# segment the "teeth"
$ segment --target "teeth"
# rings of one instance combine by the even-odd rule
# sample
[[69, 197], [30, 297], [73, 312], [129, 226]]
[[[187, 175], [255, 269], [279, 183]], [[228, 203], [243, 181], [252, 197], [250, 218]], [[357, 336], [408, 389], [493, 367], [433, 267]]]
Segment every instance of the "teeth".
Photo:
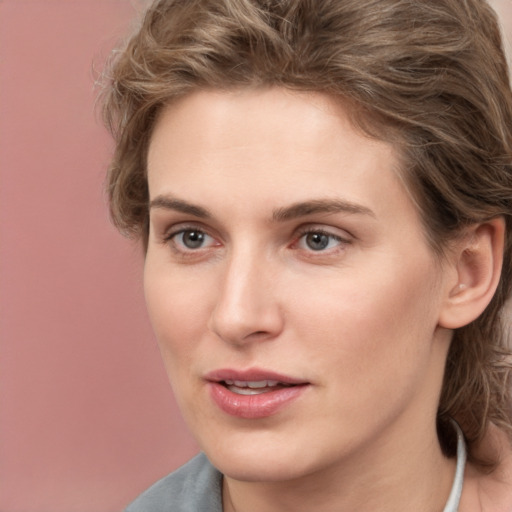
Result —
[[273, 387], [277, 386], [280, 382], [273, 380], [251, 381], [228, 380], [224, 380], [225, 384], [228, 386], [235, 386], [239, 388], [244, 388], [259, 389], [269, 387]]
[[288, 385], [275, 380], [247, 381], [232, 380], [226, 379], [224, 382], [227, 388], [231, 391], [238, 394], [245, 395], [253, 395], [268, 392], [271, 388], [275, 388], [278, 386], [282, 386], [284, 387]]
[[254, 395], [261, 394], [266, 392], [266, 390], [260, 388], [256, 389], [251, 388], [247, 387], [229, 386], [228, 385], [228, 389], [233, 392], [240, 395]]

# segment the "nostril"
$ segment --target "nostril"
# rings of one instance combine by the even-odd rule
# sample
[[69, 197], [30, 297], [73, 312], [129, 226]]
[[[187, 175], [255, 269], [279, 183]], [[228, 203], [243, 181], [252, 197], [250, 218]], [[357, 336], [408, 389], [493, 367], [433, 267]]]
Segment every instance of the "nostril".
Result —
[[260, 331], [255, 331], [248, 334], [243, 339], [247, 341], [252, 340], [263, 340], [269, 338], [273, 338], [274, 336], [271, 331], [259, 330]]

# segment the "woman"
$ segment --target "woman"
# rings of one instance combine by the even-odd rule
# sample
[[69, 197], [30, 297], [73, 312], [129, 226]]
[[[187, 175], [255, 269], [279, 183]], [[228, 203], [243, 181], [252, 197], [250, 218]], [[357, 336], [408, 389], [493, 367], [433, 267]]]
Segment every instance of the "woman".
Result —
[[149, 313], [175, 395], [186, 420], [204, 453], [139, 497], [127, 511], [411, 511], [512, 511], [510, 358], [500, 321], [511, 280], [512, 98], [495, 15], [484, 0], [160, 0], [149, 9], [139, 30], [115, 59], [105, 105], [106, 117], [117, 143], [108, 183], [113, 218], [120, 230], [142, 241], [145, 251], [145, 291]]

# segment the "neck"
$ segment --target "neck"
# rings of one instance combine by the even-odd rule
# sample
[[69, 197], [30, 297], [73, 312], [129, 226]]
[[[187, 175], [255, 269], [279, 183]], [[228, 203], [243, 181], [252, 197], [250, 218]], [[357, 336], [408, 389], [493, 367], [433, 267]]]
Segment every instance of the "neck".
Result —
[[387, 432], [362, 452], [354, 453], [335, 466], [325, 468], [292, 481], [264, 482], [243, 482], [224, 477], [224, 512], [275, 512], [291, 511], [298, 512], [315, 510], [319, 512], [373, 512], [377, 510], [384, 512], [408, 512], [412, 510], [419, 512], [442, 512], [451, 489], [455, 468], [455, 460], [448, 460], [442, 454], [437, 438], [434, 419], [429, 422], [422, 418], [413, 422], [418, 428], [411, 428], [410, 420], [401, 422], [409, 428], [401, 428], [400, 424], [390, 426]]

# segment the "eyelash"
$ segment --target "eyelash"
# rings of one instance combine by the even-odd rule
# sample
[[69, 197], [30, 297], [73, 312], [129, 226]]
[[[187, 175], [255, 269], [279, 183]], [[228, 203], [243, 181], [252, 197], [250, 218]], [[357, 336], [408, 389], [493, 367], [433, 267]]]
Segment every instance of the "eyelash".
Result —
[[182, 235], [188, 232], [194, 232], [198, 234], [212, 238], [214, 240], [213, 236], [209, 235], [205, 229], [196, 226], [190, 225], [192, 226], [183, 226], [166, 234], [162, 241], [165, 244], [170, 245], [173, 250], [182, 254], [191, 254], [198, 252], [202, 247], [196, 249], [186, 248], [179, 248], [177, 242], [174, 240], [180, 235]]
[[343, 246], [350, 244], [351, 242], [348, 238], [344, 238], [329, 231], [321, 228], [309, 227], [304, 229], [300, 230], [299, 235], [293, 245], [298, 245], [300, 241], [304, 239], [309, 235], [321, 235], [327, 237], [331, 240], [335, 240], [338, 245], [334, 248], [326, 250], [323, 249], [316, 251], [313, 249], [305, 250], [309, 253], [321, 255], [334, 251], [336, 252], [343, 249]]
[[[290, 247], [295, 248], [309, 235], [319, 235], [328, 237], [329, 241], [335, 240], [338, 246], [326, 249], [324, 248], [317, 250], [310, 248], [303, 248], [304, 251], [313, 255], [324, 255], [341, 250], [351, 242], [348, 238], [344, 238], [329, 231], [321, 228], [309, 227], [300, 230]], [[197, 255], [202, 249], [206, 249], [209, 247], [188, 248], [183, 246], [182, 242], [178, 245], [175, 238], [188, 232], [194, 232], [200, 235], [216, 239], [203, 228], [191, 225], [189, 226], [183, 226], [166, 234], [162, 241], [165, 244], [170, 245], [173, 251], [185, 256], [192, 256]], [[221, 245], [217, 243], [211, 245]]]

